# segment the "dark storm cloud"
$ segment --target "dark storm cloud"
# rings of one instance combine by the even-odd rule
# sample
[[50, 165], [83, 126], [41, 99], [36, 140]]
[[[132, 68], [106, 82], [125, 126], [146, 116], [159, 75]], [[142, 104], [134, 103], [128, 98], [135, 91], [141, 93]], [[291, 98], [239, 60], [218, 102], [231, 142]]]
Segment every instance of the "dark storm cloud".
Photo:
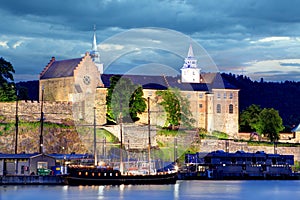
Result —
[[[24, 1], [12, 0], [3, 2], [0, 8], [13, 16], [17, 17], [21, 17], [25, 20], [32, 21], [43, 24], [46, 23], [50, 25], [71, 27], [75, 30], [84, 31], [91, 30], [91, 23], [96, 23], [99, 28], [104, 29], [112, 27], [117, 27], [124, 29], [143, 27], [161, 27], [173, 29], [186, 33], [203, 32], [225, 34], [236, 33], [240, 33], [262, 34], [281, 34], [287, 29], [285, 23], [296, 24], [300, 21], [300, 14], [298, 10], [300, 2], [296, 0], [283, 1], [279, 0], [242, 0], [237, 3], [235, 0], [226, 0], [221, 3], [217, 0], [203, 1], [172, 1], [168, 0], [164, 1], [159, 0], [149, 1], [124, 0], [116, 1], [94, 1], [82, 0], [78, 1], [70, 0], [66, 0], [62, 1], [58, 0], [47, 1], [35, 0], [28, 0]], [[290, 34], [296, 33], [291, 30]], [[278, 26], [271, 26], [276, 24]]]
[[[234, 70], [235, 67], [248, 66], [253, 60], [296, 59], [300, 57], [299, 35], [300, 31], [300, 1], [294, 0], [283, 1], [279, 0], [221, 0], [157, 0], [147, 1], [125, 0], [104, 0], [100, 1], [86, 0], [28, 0], [24, 1], [16, 0], [0, 0], [0, 25], [1, 29], [0, 42], [0, 55], [12, 61], [18, 73], [23, 74], [29, 72], [37, 75], [53, 55], [60, 59], [77, 57], [90, 49], [93, 25], [97, 27], [98, 44], [117, 33], [133, 28], [148, 27], [155, 27], [166, 28], [178, 31], [191, 37], [206, 49], [222, 71], [228, 69]], [[288, 40], [272, 40], [272, 37], [280, 37], [288, 37]], [[27, 57], [34, 57], [31, 62]]]

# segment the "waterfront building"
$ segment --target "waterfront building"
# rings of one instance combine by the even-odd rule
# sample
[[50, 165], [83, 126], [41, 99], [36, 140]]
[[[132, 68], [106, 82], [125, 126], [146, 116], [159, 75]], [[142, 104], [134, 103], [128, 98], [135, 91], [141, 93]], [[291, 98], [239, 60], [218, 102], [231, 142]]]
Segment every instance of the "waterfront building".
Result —
[[32, 154], [28, 154], [22, 153], [20, 154], [0, 154], [0, 176], [9, 175], [38, 175], [38, 171], [39, 169], [41, 174], [42, 173], [49, 170], [50, 172], [51, 167], [55, 166], [55, 158], [51, 156], [43, 154], [34, 153]]

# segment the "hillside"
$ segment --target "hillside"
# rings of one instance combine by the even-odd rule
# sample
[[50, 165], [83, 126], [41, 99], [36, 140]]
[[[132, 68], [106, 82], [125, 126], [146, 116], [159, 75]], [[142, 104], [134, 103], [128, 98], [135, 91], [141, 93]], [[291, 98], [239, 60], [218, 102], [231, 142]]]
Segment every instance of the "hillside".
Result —
[[240, 107], [240, 112], [252, 104], [256, 104], [261, 106], [261, 108], [273, 108], [279, 111], [279, 113], [283, 120], [283, 124], [288, 128], [300, 123], [300, 106], [299, 102], [300, 86], [300, 82], [287, 81], [283, 82], [265, 82], [262, 80], [259, 82], [250, 80], [250, 78], [242, 75], [238, 76], [231, 74], [222, 74], [221, 76], [230, 82], [240, 89], [239, 99]]

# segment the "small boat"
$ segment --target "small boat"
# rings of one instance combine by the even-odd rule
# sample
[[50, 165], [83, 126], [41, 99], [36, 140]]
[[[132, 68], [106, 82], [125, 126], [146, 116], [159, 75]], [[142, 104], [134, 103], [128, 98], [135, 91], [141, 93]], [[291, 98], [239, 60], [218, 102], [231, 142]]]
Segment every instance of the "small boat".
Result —
[[66, 179], [68, 185], [122, 185], [122, 184], [126, 185], [133, 184], [131, 185], [154, 184], [175, 184], [177, 180], [177, 172], [160, 172], [153, 174], [154, 173], [148, 174], [137, 174], [127, 173], [123, 174], [118, 170], [111, 168], [100, 168], [92, 166], [91, 167], [87, 166], [69, 166], [68, 171], [69, 173]]

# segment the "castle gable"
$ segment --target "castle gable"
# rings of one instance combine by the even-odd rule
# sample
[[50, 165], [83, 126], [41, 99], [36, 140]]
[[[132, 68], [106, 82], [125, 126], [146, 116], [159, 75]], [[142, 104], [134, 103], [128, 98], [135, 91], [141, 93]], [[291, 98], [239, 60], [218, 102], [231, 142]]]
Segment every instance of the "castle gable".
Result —
[[40, 79], [60, 78], [63, 77], [72, 77], [74, 74], [74, 70], [79, 64], [81, 62], [82, 58], [74, 58], [76, 59], [71, 59], [58, 61], [50, 62], [48, 66], [47, 65], [45, 69], [41, 74]]

